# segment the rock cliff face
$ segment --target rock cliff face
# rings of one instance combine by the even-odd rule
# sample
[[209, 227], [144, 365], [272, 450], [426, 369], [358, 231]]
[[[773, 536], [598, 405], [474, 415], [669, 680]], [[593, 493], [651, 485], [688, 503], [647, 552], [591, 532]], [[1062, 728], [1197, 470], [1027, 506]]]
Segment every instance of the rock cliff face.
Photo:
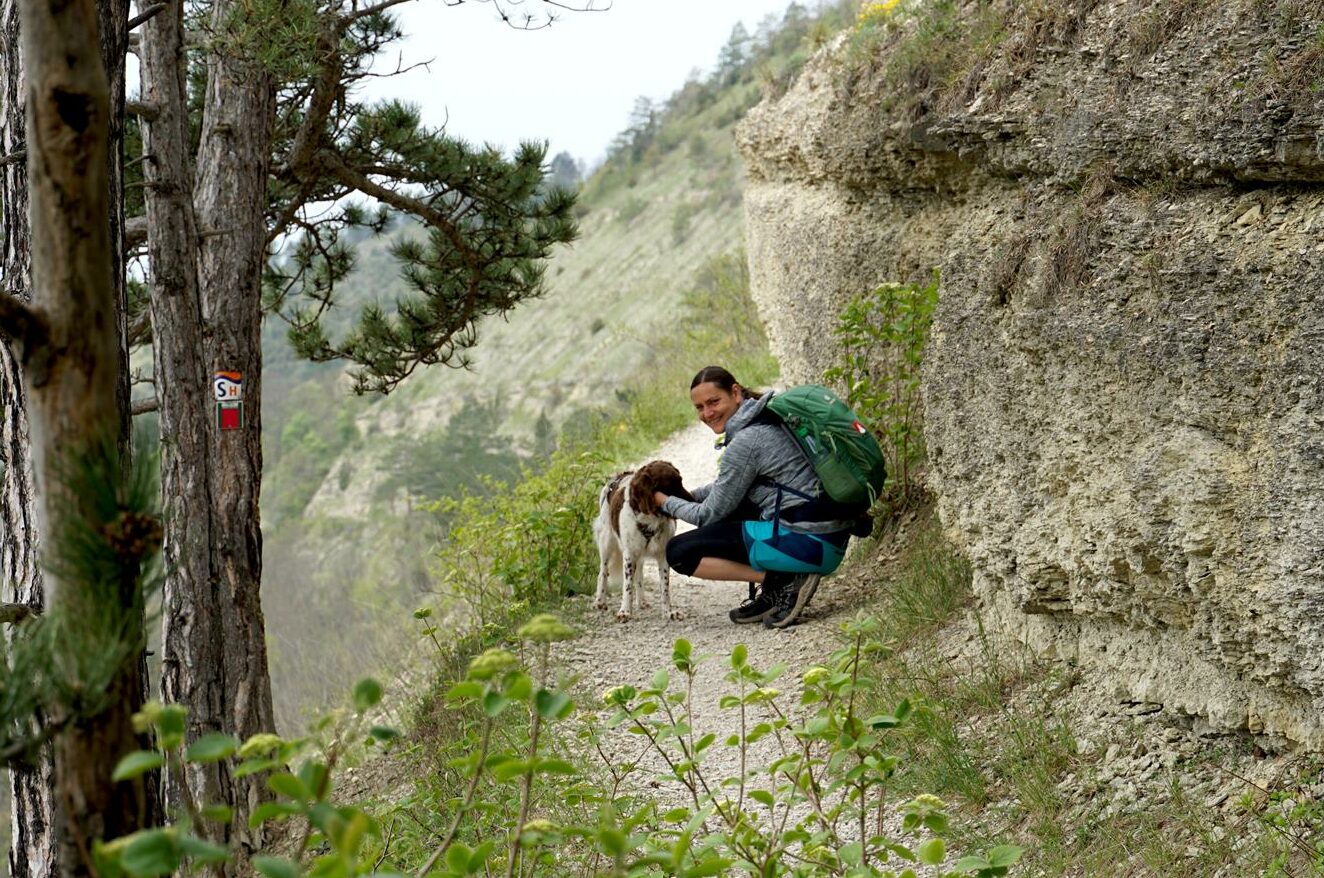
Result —
[[1314, 0], [1149, 0], [957, 5], [935, 1], [844, 38], [815, 58], [787, 94], [757, 106], [738, 132], [747, 171], [747, 237], [754, 289], [788, 380], [818, 379], [833, 358], [830, 321], [848, 298], [887, 280], [916, 280], [938, 265], [943, 285], [923, 378], [932, 485], [945, 526], [970, 557], [985, 618], [1039, 648], [1110, 675], [1121, 698], [1153, 702], [1221, 728], [1243, 728], [1324, 750], [1324, 12]]

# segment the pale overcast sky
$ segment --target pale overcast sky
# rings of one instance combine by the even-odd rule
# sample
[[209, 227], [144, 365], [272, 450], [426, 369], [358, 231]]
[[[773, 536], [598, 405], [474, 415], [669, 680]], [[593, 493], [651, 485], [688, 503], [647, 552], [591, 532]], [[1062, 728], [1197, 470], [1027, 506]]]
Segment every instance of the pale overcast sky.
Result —
[[[448, 133], [475, 142], [493, 142], [510, 151], [521, 139], [550, 140], [549, 158], [563, 150], [591, 164], [601, 159], [611, 138], [627, 125], [629, 113], [638, 95], [661, 100], [679, 88], [692, 68], [709, 72], [738, 20], [752, 33], [769, 12], [779, 20], [791, 0], [616, 0], [608, 11], [588, 13], [565, 12], [550, 28], [525, 33], [503, 25], [491, 3], [471, 2], [449, 7], [438, 0], [418, 0], [395, 8], [407, 38], [381, 60], [386, 69], [430, 60], [429, 68], [371, 82], [369, 96], [396, 96], [421, 106], [427, 125], [446, 124]], [[537, 0], [525, 0], [531, 12], [548, 8]], [[817, 3], [800, 1], [812, 10]]]

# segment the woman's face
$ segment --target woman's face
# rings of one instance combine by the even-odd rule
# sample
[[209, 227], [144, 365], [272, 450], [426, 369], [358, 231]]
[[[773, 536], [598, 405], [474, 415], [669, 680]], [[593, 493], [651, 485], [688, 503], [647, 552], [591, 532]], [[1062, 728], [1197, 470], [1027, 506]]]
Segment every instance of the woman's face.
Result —
[[714, 382], [704, 382], [691, 389], [691, 398], [699, 419], [717, 434], [722, 433], [728, 420], [739, 407], [743, 394], [739, 385], [735, 385], [731, 391], [724, 390]]

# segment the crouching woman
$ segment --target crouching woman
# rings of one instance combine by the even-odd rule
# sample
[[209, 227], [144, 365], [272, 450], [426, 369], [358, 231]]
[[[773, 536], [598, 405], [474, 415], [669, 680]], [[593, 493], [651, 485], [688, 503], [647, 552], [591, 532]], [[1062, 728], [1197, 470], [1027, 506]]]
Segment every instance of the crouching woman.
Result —
[[728, 614], [738, 624], [761, 622], [768, 628], [784, 628], [797, 621], [817, 587], [821, 576], [835, 571], [844, 556], [853, 521], [832, 519], [834, 502], [825, 497], [819, 477], [788, 431], [772, 416], [762, 416], [770, 394], [750, 393], [723, 367], [711, 366], [702, 369], [692, 380], [690, 395], [699, 419], [718, 435], [719, 469], [716, 480], [693, 491], [694, 502], [660, 493], [655, 497], [666, 514], [696, 525], [695, 530], [674, 537], [667, 546], [668, 565], [679, 573], [709, 580], [750, 582], [750, 598]]

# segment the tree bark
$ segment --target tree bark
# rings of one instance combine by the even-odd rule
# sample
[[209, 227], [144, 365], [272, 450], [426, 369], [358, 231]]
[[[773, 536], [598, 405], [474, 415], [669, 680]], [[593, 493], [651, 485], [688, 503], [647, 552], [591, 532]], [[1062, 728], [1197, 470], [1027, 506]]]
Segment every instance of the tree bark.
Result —
[[[17, 357], [8, 345], [0, 344], [0, 398], [4, 403], [4, 416], [0, 423], [0, 550], [0, 577], [11, 585], [11, 593], [0, 597], [41, 610], [44, 604], [38, 555], [36, 500], [27, 422], [27, 405]], [[35, 766], [16, 769], [10, 776], [12, 800], [9, 866], [11, 878], [41, 878], [56, 874], [54, 767], [50, 752], [44, 752]], [[128, 0], [98, 0], [99, 52], [108, 85], [108, 147], [105, 153], [110, 241], [115, 242], [123, 237], [122, 140]], [[5, 246], [3, 257], [4, 292], [29, 302], [30, 270], [27, 163], [6, 163], [0, 188]], [[0, 86], [3, 90], [3, 116], [0, 120], [0, 150], [6, 156], [26, 153], [25, 85], [20, 44], [18, 3], [13, 0], [0, 1], [0, 27], [4, 42], [0, 58]], [[108, 278], [117, 305], [115, 334], [118, 338], [115, 399], [119, 414], [118, 443], [123, 461], [130, 461], [129, 380], [123, 246], [111, 246]], [[113, 688], [123, 692], [119, 710], [129, 716], [140, 707], [149, 692], [145, 652], [123, 670]], [[153, 784], [146, 785], [143, 820], [156, 823], [161, 815], [160, 800]]]
[[[41, 575], [37, 560], [39, 549], [35, 486], [29, 447], [27, 405], [18, 358], [8, 341], [0, 336], [0, 601], [25, 604], [39, 611], [44, 605]], [[10, 790], [10, 840], [8, 863], [10, 878], [48, 878], [56, 873], [53, 790], [53, 764], [48, 753], [33, 766], [15, 768], [7, 777]], [[0, 232], [3, 236], [3, 284], [0, 295], [11, 295], [24, 302], [29, 302], [30, 246], [26, 161], [6, 163], [0, 170]], [[0, 87], [3, 91], [3, 106], [0, 110], [0, 155], [14, 155], [26, 150], [25, 96], [17, 0], [0, 0]], [[4, 625], [6, 647], [13, 628]]]
[[[147, 206], [157, 389], [162, 437], [163, 494], [166, 520], [162, 682], [164, 699], [189, 706], [189, 739], [217, 730], [243, 737], [274, 727], [260, 598], [261, 538], [258, 508], [261, 462], [260, 433], [260, 290], [265, 251], [264, 215], [274, 101], [271, 80], [255, 66], [219, 53], [210, 57], [195, 185], [190, 159], [184, 73], [183, 3], [175, 0], [144, 26], [141, 42], [144, 99], [158, 108], [157, 119], [143, 119]], [[223, 763], [189, 768], [195, 799], [230, 804], [236, 816], [215, 840], [236, 843], [248, 854], [261, 842], [247, 830], [247, 815], [266, 795], [257, 778], [234, 778]], [[219, 431], [211, 382], [215, 371], [242, 373], [243, 429]], [[213, 6], [213, 20], [222, 31], [233, 4], [221, 1]], [[179, 790], [170, 789], [172, 804], [180, 802]]]
[[[94, 0], [20, 0], [27, 101], [27, 158], [31, 251], [32, 304], [46, 318], [48, 335], [41, 350], [25, 349], [23, 366], [34, 471], [40, 498], [38, 532], [49, 534], [62, 515], [92, 516], [90, 503], [66, 489], [70, 464], [85, 455], [98, 453], [107, 442], [124, 443], [123, 414], [128, 407], [122, 367], [123, 318], [116, 315], [116, 243], [112, 245], [112, 191], [118, 160], [108, 147], [113, 103], [101, 48], [122, 52], [126, 36], [117, 25], [102, 44]], [[141, 784], [115, 784], [109, 778], [118, 759], [139, 747], [130, 720], [143, 695], [137, 655], [118, 668], [111, 686], [111, 706], [96, 716], [76, 719], [54, 740], [56, 859], [61, 876], [94, 875], [89, 853], [94, 839], [118, 837], [140, 828], [146, 815]], [[51, 575], [43, 583], [49, 605], [70, 616], [99, 611], [106, 598], [82, 584]], [[136, 578], [126, 578], [116, 602], [135, 601]], [[128, 632], [129, 643], [142, 643], [142, 630]], [[122, 86], [122, 59], [111, 63]]]

